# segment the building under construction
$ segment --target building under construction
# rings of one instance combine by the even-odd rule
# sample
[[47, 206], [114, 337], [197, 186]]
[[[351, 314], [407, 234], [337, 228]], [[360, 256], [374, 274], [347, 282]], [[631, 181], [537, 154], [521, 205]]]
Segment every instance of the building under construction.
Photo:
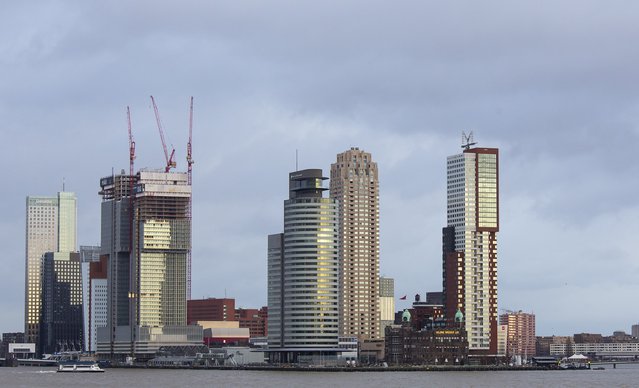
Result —
[[183, 326], [186, 330], [180, 342], [189, 342], [186, 327], [187, 262], [191, 246], [191, 229], [189, 213], [191, 190], [186, 173], [142, 170], [134, 176], [122, 174], [101, 179], [102, 211], [102, 253], [109, 258], [108, 282], [109, 286], [109, 313], [107, 338], [102, 334], [98, 341], [98, 353], [108, 353], [117, 358], [116, 354], [135, 354], [139, 357], [143, 348], [151, 351], [153, 347], [146, 343], [140, 343], [140, 327], [154, 328], [156, 335], [162, 333], [161, 328], [172, 327], [171, 331], [176, 333], [177, 326]]
[[[130, 172], [105, 177], [100, 180], [102, 203], [102, 254], [108, 256], [108, 312], [107, 327], [102, 330], [98, 329], [98, 353], [112, 359], [122, 359], [125, 355], [141, 359], [153, 357], [160, 346], [180, 346], [202, 343], [202, 329], [198, 326], [187, 326], [187, 298], [190, 288], [191, 214], [191, 196], [190, 159], [188, 172], [178, 172], [170, 171], [175, 165], [172, 152], [170, 159], [163, 140], [167, 164], [164, 170], [141, 170], [134, 174], [135, 145], [131, 133], [129, 116], [130, 162]], [[156, 115], [161, 136], [162, 131], [156, 107]]]

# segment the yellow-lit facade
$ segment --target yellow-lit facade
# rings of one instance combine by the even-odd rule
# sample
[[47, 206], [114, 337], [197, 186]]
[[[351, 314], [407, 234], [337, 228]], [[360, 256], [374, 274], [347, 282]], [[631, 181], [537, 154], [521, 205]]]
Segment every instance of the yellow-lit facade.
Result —
[[62, 251], [67, 252], [76, 251], [76, 213], [77, 201], [74, 193], [66, 192], [60, 192], [56, 197], [30, 196], [26, 198], [26, 237], [25, 280], [25, 340], [30, 343], [39, 343], [39, 337], [42, 303], [42, 261], [44, 253]]
[[497, 241], [496, 234], [499, 229], [498, 194], [498, 150], [493, 148], [474, 148], [465, 150], [462, 154], [449, 157], [447, 162], [448, 226], [454, 226], [455, 251], [460, 252], [460, 264], [463, 268], [463, 275], [459, 276], [463, 283], [463, 297], [459, 306], [464, 316], [470, 351], [496, 355], [497, 349]]
[[187, 213], [187, 208], [191, 192], [184, 173], [165, 173], [149, 171], [141, 171], [136, 186], [136, 197], [134, 203], [134, 240], [132, 256], [134, 263], [134, 292], [130, 295], [137, 325], [156, 327], [186, 325], [186, 298], [188, 253], [191, 247], [190, 230], [190, 220]]
[[290, 198], [284, 202], [284, 233], [269, 236], [268, 245], [268, 306], [269, 310], [268, 331], [268, 340], [269, 348], [295, 349], [299, 351], [310, 348], [338, 348], [338, 304], [339, 299], [338, 286], [337, 208], [334, 200], [322, 197], [323, 188], [321, 170], [304, 170], [290, 174]]

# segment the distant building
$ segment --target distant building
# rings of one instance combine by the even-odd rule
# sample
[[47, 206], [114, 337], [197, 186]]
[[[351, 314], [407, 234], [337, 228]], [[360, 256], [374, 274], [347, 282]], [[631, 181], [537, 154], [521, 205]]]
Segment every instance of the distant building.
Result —
[[299, 363], [322, 363], [337, 361], [339, 330], [339, 297], [338, 284], [339, 266], [338, 257], [337, 206], [332, 198], [323, 198], [323, 178], [321, 169], [309, 169], [289, 173], [289, 199], [284, 202], [284, 233], [268, 235], [268, 349], [270, 362]]
[[508, 338], [508, 325], [506, 324], [501, 324], [499, 325], [498, 326], [498, 350], [497, 352], [498, 356], [504, 356], [504, 358], [507, 354]]
[[574, 334], [573, 337], [574, 343], [602, 343], [604, 342], [604, 338], [601, 334], [585, 333], [580, 333], [578, 334]]
[[98, 328], [103, 328], [107, 326], [108, 308], [108, 282], [107, 278], [108, 272], [108, 262], [106, 256], [102, 256], [98, 262], [93, 261], [89, 263], [88, 299], [88, 312], [84, 317], [88, 317], [85, 327], [87, 328], [86, 343], [86, 350], [90, 352], [97, 352], [97, 336]]
[[[444, 319], [444, 310], [442, 304], [436, 304], [431, 300], [421, 301], [421, 296], [417, 294], [410, 310], [411, 316], [411, 325], [415, 330], [419, 330], [432, 327], [433, 322]], [[436, 297], [434, 301], [438, 301]]]
[[379, 184], [377, 163], [372, 160], [371, 154], [356, 147], [338, 154], [335, 163], [331, 164], [330, 179], [330, 198], [335, 200], [338, 207], [339, 216], [338, 220], [340, 271], [339, 285], [340, 289], [340, 335], [345, 337], [356, 336], [361, 340], [381, 338], [380, 321], [380, 300], [379, 267], [380, 263], [379, 232]]
[[569, 354], [582, 354], [592, 358], [616, 358], [620, 357], [629, 358], [635, 358], [639, 357], [639, 341], [634, 342], [621, 342], [591, 343], [550, 344], [550, 356], [565, 356]]
[[636, 338], [639, 338], [639, 324], [634, 324], [636, 325], [632, 325], [631, 330], [631, 335]]
[[259, 309], [247, 309], [241, 308], [235, 309], [235, 320], [239, 322], [239, 328], [248, 328], [250, 331], [250, 338], [263, 337], [267, 336], [268, 309], [266, 306]]
[[[76, 251], [77, 229], [76, 224], [77, 200], [75, 194], [70, 192], [59, 192], [55, 197], [34, 196], [27, 196], [26, 201], [26, 249], [25, 272], [25, 342], [40, 344], [39, 331], [41, 326], [42, 308], [42, 257], [47, 252], [67, 252]], [[40, 348], [36, 353], [41, 354]]]
[[40, 352], [45, 353], [53, 353], [63, 351], [82, 351], [84, 343], [81, 264], [79, 254], [75, 252], [46, 252], [43, 260], [42, 307], [42, 316], [40, 334]]
[[447, 158], [447, 225], [443, 230], [443, 278], [444, 308], [447, 319], [452, 319], [458, 309], [466, 316], [465, 327], [468, 337], [470, 354], [480, 356], [497, 355], [497, 234], [499, 227], [498, 148], [471, 148], [473, 139], [468, 139], [468, 143], [462, 153]]
[[385, 327], [392, 325], [394, 322], [395, 307], [394, 290], [394, 278], [380, 277], [379, 283], [380, 285], [380, 319], [381, 335], [383, 336], [385, 332]]
[[535, 318], [535, 314], [519, 312], [510, 312], [500, 315], [500, 325], [507, 325], [507, 356], [521, 356], [524, 360], [534, 356], [536, 351]]
[[20, 332], [15, 332], [13, 333], [2, 333], [2, 343], [0, 343], [0, 358], [6, 358], [8, 351], [8, 344], [13, 343], [25, 343], [25, 337], [24, 333]]
[[536, 338], [536, 347], [535, 356], [550, 356], [550, 346], [553, 344], [567, 344], [572, 338], [565, 336], [540, 336]]
[[197, 321], [235, 321], [235, 299], [231, 298], [208, 298], [206, 299], [192, 299], [187, 301], [187, 322], [191, 324]]
[[430, 304], [444, 305], [444, 297], [443, 292], [439, 291], [437, 292], [427, 292], [426, 295], [426, 302]]

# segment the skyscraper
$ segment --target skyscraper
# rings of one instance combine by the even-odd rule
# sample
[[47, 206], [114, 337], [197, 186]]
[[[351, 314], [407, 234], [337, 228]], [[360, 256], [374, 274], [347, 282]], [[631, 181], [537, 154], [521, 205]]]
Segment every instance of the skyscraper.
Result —
[[47, 252], [66, 252], [75, 251], [77, 234], [76, 227], [76, 197], [74, 193], [68, 192], [59, 192], [56, 197], [28, 196], [26, 200], [26, 249], [25, 272], [25, 338], [27, 342], [38, 344], [41, 319], [42, 297], [42, 265], [43, 255]]
[[339, 332], [338, 299], [338, 281], [337, 208], [333, 199], [323, 197], [322, 181], [326, 179], [320, 169], [309, 169], [289, 173], [289, 199], [284, 202], [284, 233], [268, 236], [268, 344], [272, 360], [283, 362], [304, 362], [315, 353], [320, 356], [337, 352]]
[[447, 157], [447, 226], [443, 230], [443, 281], [445, 312], [447, 318], [452, 320], [458, 309], [464, 314], [466, 330], [468, 334], [469, 349], [471, 354], [496, 354], [497, 350], [497, 233], [499, 229], [498, 176], [498, 148], [472, 148], [468, 145], [461, 154]]
[[191, 248], [190, 219], [189, 209], [191, 190], [186, 173], [142, 170], [132, 177], [124, 174], [101, 179], [102, 211], [102, 252], [109, 259], [108, 280], [109, 286], [108, 339], [98, 334], [98, 353], [123, 354], [153, 353], [151, 342], [159, 343], [170, 341], [186, 344], [197, 337], [195, 327], [186, 327], [187, 257]]
[[341, 336], [357, 337], [361, 340], [381, 338], [380, 326], [379, 273], [379, 188], [377, 164], [372, 161], [371, 154], [354, 147], [337, 155], [337, 161], [331, 165], [330, 195], [337, 203], [339, 217], [338, 221], [340, 268], [340, 332]]

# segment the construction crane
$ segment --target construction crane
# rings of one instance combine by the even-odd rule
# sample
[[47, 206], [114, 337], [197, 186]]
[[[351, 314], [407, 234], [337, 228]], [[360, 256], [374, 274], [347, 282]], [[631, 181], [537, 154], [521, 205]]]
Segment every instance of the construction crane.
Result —
[[134, 170], [135, 148], [135, 142], [133, 138], [132, 131], [131, 118], [130, 109], [127, 105], [127, 110], [128, 132], [129, 137], [130, 159], [130, 167], [131, 187], [133, 182], [132, 178], [134, 174]]
[[173, 148], [171, 152], [170, 157], [169, 155], [164, 136], [163, 128], [159, 114], [159, 111], [153, 96], [150, 96], [152, 103], [160, 136], [165, 156], [166, 163], [165, 172], [169, 172], [171, 168], [176, 168], [176, 163], [174, 160], [175, 149]]
[[188, 169], [188, 184], [191, 185], [192, 183], [192, 165], [194, 162], [192, 158], [192, 136], [193, 114], [193, 96], [190, 100], [189, 123], [189, 136], [187, 146], [187, 153], [186, 158]]
[[[190, 100], [189, 119], [189, 136], [187, 146], [187, 152], [186, 156], [188, 176], [188, 185], [191, 186], [192, 184], [192, 166], [194, 162], [192, 158], [192, 137], [193, 115], [193, 98], [192, 95]], [[191, 280], [192, 264], [191, 249], [188, 253], [187, 264], [187, 300], [191, 300]], [[192, 195], [188, 207], [188, 215], [189, 225], [193, 225], [192, 224]]]

